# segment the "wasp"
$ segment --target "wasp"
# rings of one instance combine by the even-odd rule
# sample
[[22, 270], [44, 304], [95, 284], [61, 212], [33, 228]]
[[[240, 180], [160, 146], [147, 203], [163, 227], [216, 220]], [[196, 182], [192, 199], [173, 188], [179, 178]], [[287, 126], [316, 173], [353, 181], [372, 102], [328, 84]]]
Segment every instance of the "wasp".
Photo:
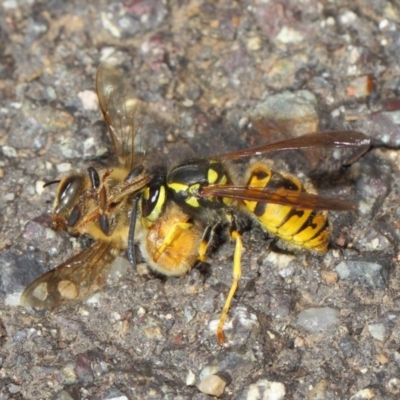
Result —
[[[356, 150], [346, 164], [350, 164], [368, 150], [371, 141], [363, 134], [356, 131], [331, 131], [306, 135], [278, 142], [211, 157], [190, 159], [171, 167], [148, 163], [143, 155], [134, 150], [143, 131], [144, 121], [151, 113], [150, 106], [137, 98], [114, 62], [104, 62], [99, 67], [95, 78], [99, 102], [117, 160], [116, 165], [100, 169], [89, 167], [86, 174], [73, 174], [57, 181], [58, 187], [53, 207], [52, 219], [55, 228], [65, 229], [73, 235], [85, 234], [95, 239], [92, 245], [31, 283], [22, 293], [21, 304], [29, 308], [50, 309], [65, 303], [81, 300], [103, 286], [112, 261], [125, 250], [131, 263], [135, 265], [135, 245], [138, 244], [142, 255], [152, 269], [167, 276], [178, 276], [186, 273], [198, 263], [206, 262], [208, 255], [217, 244], [222, 233], [234, 242], [233, 280], [222, 311], [217, 330], [217, 337], [220, 343], [225, 343], [223, 327], [241, 276], [242, 231], [249, 223], [260, 226], [264, 230], [293, 245], [319, 253], [327, 252], [330, 236], [327, 210], [346, 211], [355, 210], [355, 205], [347, 200], [323, 198], [307, 190], [301, 181], [292, 175], [276, 171], [268, 167], [261, 157], [272, 151], [321, 148], [350, 148]], [[237, 172], [235, 161], [248, 160], [244, 173]]]

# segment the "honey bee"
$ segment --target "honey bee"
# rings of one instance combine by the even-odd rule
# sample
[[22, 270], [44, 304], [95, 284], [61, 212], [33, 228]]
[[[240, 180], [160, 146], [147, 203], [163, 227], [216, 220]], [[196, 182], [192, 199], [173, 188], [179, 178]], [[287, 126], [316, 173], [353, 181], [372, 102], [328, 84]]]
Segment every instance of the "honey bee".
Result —
[[[183, 275], [199, 262], [205, 262], [209, 253], [217, 243], [217, 232], [224, 232], [235, 244], [233, 267], [233, 280], [223, 308], [217, 330], [217, 337], [220, 343], [225, 342], [223, 327], [241, 276], [242, 231], [249, 222], [259, 225], [267, 232], [296, 246], [321, 253], [326, 253], [330, 238], [330, 230], [326, 210], [350, 211], [355, 209], [355, 204], [345, 200], [323, 198], [306, 190], [301, 181], [294, 176], [272, 170], [258, 157], [273, 151], [320, 148], [351, 148], [356, 151], [347, 163], [352, 163], [369, 149], [370, 141], [366, 136], [357, 131], [333, 131], [303, 136], [213, 157], [190, 159], [171, 168], [148, 164], [142, 154], [135, 152], [135, 141], [140, 137], [144, 119], [150, 111], [148, 105], [138, 100], [113, 62], [105, 62], [99, 66], [96, 77], [97, 92], [101, 109], [110, 135], [118, 165], [98, 170], [89, 166], [87, 174], [72, 175], [60, 180], [53, 208], [53, 227], [65, 229], [73, 235], [88, 234], [95, 242], [88, 248], [32, 282], [22, 294], [21, 305], [34, 309], [52, 308], [68, 302], [80, 300], [97, 290], [103, 285], [112, 261], [126, 249], [130, 263], [135, 264], [135, 243], [139, 244], [142, 255], [152, 269], [168, 276]], [[235, 161], [250, 158], [244, 175], [236, 172]]]

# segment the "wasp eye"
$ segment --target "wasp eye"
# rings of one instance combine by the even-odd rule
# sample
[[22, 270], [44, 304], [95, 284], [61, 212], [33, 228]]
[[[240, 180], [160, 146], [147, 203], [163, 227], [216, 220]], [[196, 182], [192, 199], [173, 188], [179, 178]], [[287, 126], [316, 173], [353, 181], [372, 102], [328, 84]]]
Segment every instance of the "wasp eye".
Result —
[[151, 214], [158, 201], [158, 200], [160, 193], [160, 186], [158, 185], [152, 185], [147, 188], [145, 195], [142, 200], [142, 216], [146, 218], [147, 217]]
[[141, 203], [142, 217], [146, 218], [150, 221], [154, 221], [158, 217], [161, 212], [166, 199], [165, 187], [157, 183], [147, 187], [147, 188], [144, 192]]
[[83, 178], [79, 176], [73, 176], [67, 178], [61, 182], [58, 190], [56, 206], [53, 213], [58, 214], [64, 210], [72, 206], [76, 199], [79, 193], [82, 184]]

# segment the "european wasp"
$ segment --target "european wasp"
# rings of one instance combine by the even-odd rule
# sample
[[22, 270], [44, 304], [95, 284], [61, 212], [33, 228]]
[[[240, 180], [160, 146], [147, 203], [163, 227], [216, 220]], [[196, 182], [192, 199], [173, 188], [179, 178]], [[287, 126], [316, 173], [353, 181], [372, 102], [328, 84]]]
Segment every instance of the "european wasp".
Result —
[[[67, 229], [73, 235], [88, 234], [95, 242], [88, 248], [32, 282], [22, 294], [21, 305], [34, 308], [52, 308], [64, 303], [81, 299], [103, 286], [111, 262], [126, 249], [131, 263], [135, 264], [135, 243], [139, 243], [140, 251], [150, 267], [162, 274], [170, 276], [185, 274], [198, 262], [205, 262], [209, 253], [216, 245], [221, 232], [235, 243], [232, 284], [224, 305], [217, 330], [217, 336], [220, 343], [224, 342], [223, 326], [241, 277], [242, 230], [249, 222], [259, 225], [266, 231], [289, 243], [320, 253], [326, 252], [330, 238], [330, 230], [326, 210], [355, 211], [355, 204], [344, 200], [324, 198], [308, 191], [299, 179], [291, 175], [270, 169], [260, 157], [270, 152], [294, 149], [329, 148], [354, 148], [355, 154], [347, 163], [352, 162], [368, 150], [371, 141], [363, 134], [355, 131], [332, 131], [307, 135], [212, 157], [190, 159], [171, 167], [148, 164], [144, 156], [135, 152], [136, 141], [140, 138], [143, 121], [151, 112], [147, 104], [139, 100], [129, 89], [123, 76], [112, 62], [104, 62], [98, 69], [96, 80], [99, 101], [117, 159], [116, 165], [100, 169], [89, 167], [87, 174], [74, 174], [60, 180], [53, 208], [54, 227]], [[246, 165], [246, 173], [237, 173], [236, 160], [251, 159]]]

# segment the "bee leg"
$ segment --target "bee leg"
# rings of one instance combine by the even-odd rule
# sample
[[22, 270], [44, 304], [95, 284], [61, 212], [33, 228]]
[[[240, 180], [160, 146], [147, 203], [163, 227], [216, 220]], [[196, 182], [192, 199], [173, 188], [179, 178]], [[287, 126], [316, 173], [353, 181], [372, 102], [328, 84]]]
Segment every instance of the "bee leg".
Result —
[[193, 225], [192, 223], [188, 222], [181, 222], [177, 223], [174, 223], [172, 227], [169, 230], [163, 241], [162, 245], [157, 249], [153, 257], [154, 262], [158, 262], [157, 261], [161, 255], [166, 249], [168, 247], [174, 242], [181, 232], [182, 230], [186, 230], [190, 229]]
[[98, 192], [99, 208], [99, 224], [101, 229], [106, 236], [110, 236], [110, 228], [108, 216], [108, 207], [109, 207], [107, 199], [107, 193], [106, 189], [104, 185], [101, 185], [101, 187]]
[[234, 295], [237, 290], [238, 286], [241, 276], [241, 255], [243, 246], [242, 245], [242, 239], [241, 235], [237, 229], [236, 224], [236, 219], [234, 215], [228, 215], [228, 217], [231, 221], [230, 235], [233, 240], [235, 240], [235, 246], [233, 266], [233, 281], [229, 292], [224, 305], [219, 322], [217, 329], [217, 337], [220, 344], [226, 343], [226, 339], [223, 332], [223, 326], [230, 308], [230, 305]]
[[111, 171], [106, 171], [101, 180], [98, 173], [95, 168], [89, 166], [88, 171], [92, 188], [96, 194], [99, 207], [99, 224], [102, 231], [106, 236], [110, 236], [110, 227], [108, 215], [109, 209], [108, 195], [104, 183], [109, 175], [110, 175]]

